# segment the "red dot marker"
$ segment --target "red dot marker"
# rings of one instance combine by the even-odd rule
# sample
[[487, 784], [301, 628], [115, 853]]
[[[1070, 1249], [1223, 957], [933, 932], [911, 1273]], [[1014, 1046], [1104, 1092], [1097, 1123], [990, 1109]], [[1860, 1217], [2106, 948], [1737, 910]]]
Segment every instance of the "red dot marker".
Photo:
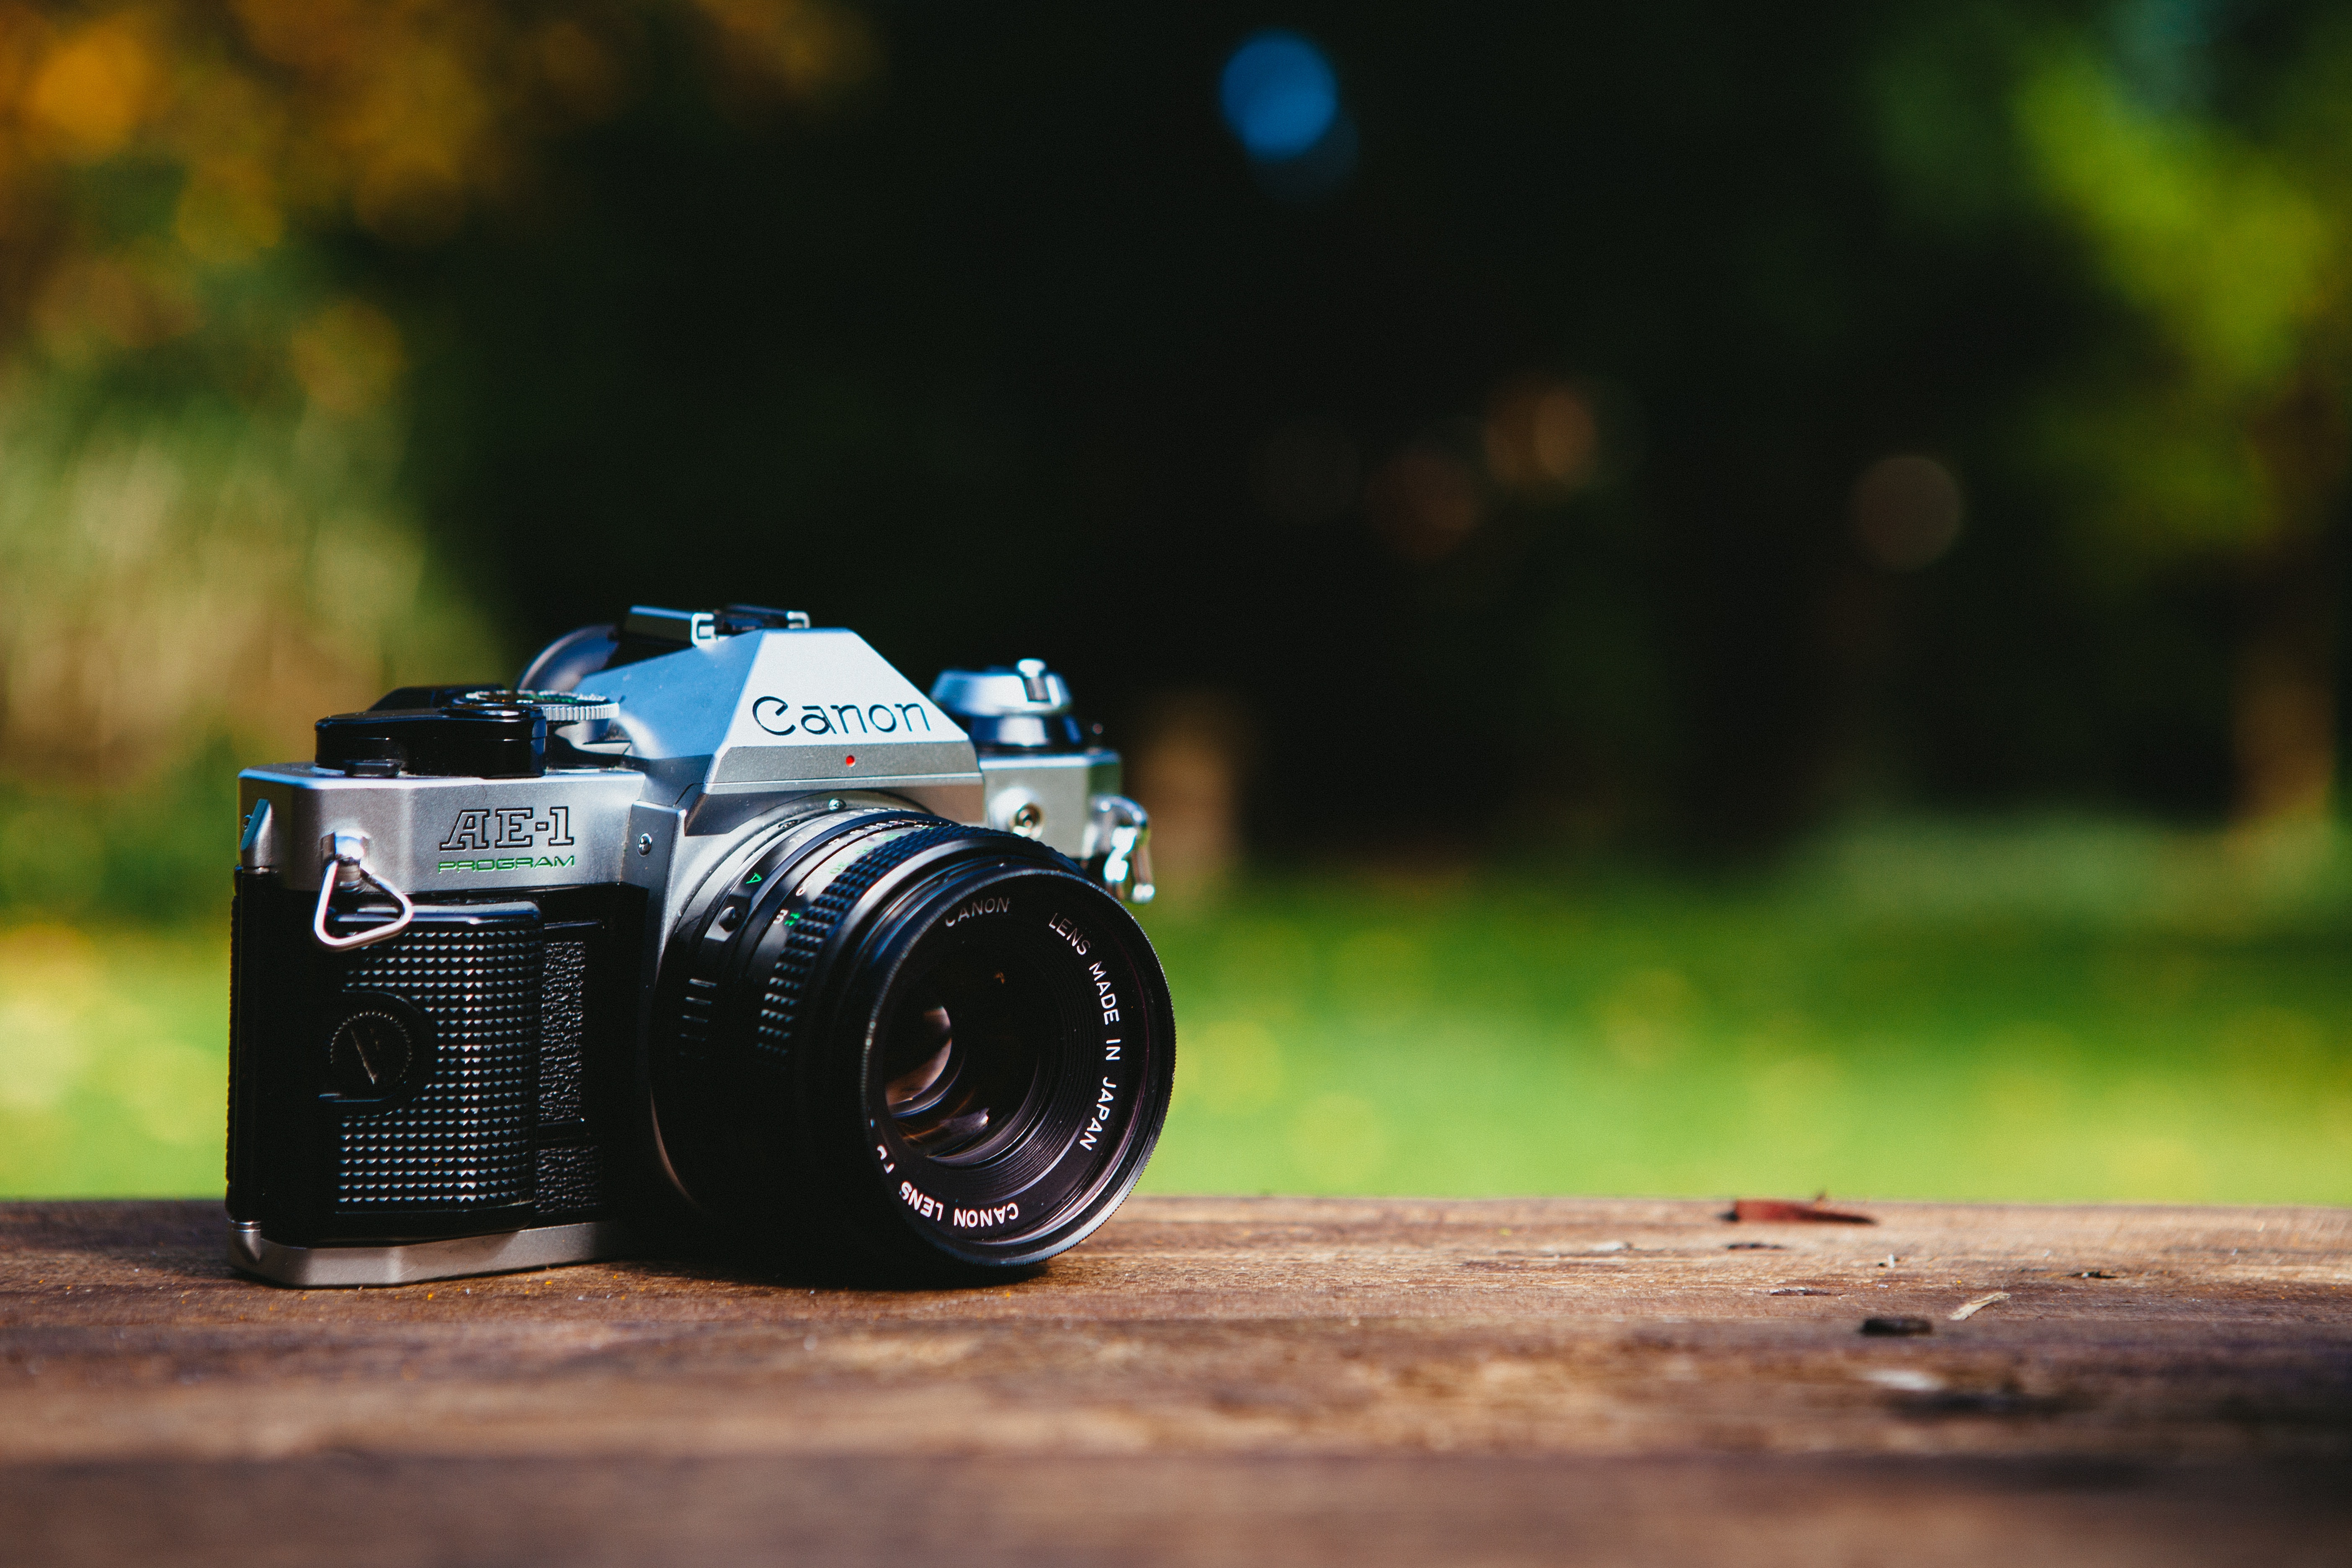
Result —
[[845, 766], [855, 766], [856, 760], [856, 755], [853, 754], [845, 756]]

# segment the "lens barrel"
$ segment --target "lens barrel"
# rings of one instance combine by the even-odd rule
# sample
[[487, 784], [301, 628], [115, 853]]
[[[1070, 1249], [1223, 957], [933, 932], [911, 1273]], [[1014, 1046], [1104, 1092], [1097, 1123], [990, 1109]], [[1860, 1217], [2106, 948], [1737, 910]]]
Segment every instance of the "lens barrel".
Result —
[[908, 812], [858, 811], [798, 819], [770, 827], [704, 889], [667, 953], [648, 1067], [660, 1151], [682, 1194], [741, 1241], [819, 1263], [855, 1255], [929, 1276], [1022, 1268], [1066, 1249], [1105, 1219], [1139, 1178], [1166, 1115], [1173, 1066], [1173, 1018], [1165, 979], [1145, 935], [1124, 909], [1052, 849], [1020, 837]]

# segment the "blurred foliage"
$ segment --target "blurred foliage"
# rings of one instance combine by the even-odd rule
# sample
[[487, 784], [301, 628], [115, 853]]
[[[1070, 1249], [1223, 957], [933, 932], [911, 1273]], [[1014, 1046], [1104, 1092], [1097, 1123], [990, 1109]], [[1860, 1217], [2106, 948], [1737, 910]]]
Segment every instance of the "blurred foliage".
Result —
[[[547, 142], [612, 115], [627, 96], [649, 14], [631, 5], [481, 6], [246, 2], [229, 6], [196, 4], [0, 8], [0, 904], [167, 916], [217, 906], [238, 762], [306, 753], [310, 721], [412, 679], [495, 678], [517, 655], [485, 620], [495, 596], [458, 583], [469, 552], [420, 519], [408, 463], [411, 337], [355, 243], [396, 253], [446, 243], [469, 217], [529, 205]], [[740, 107], [835, 92], [866, 69], [871, 46], [855, 16], [799, 0], [713, 0], [682, 5], [720, 95]]]
[[2352, 26], [2330, 6], [2219, 5], [2215, 0], [2121, 0], [2062, 7], [1979, 5], [1938, 10], [1897, 32], [1870, 82], [1892, 191], [1915, 224], [2012, 247], [2032, 243], [2033, 227], [2054, 222], [2083, 274], [2116, 309], [2070, 343], [2073, 374], [2024, 419], [2054, 464], [2072, 468], [2095, 565], [2126, 574], [2187, 555], [2248, 551], [2326, 521], [2342, 479], [2344, 403], [2352, 374]]
[[2099, 276], [2142, 329], [2126, 363], [2100, 364], [2067, 390], [2068, 411], [2042, 410], [2054, 457], [2078, 469], [2103, 562], [2129, 568], [2176, 554], [2258, 551], [2335, 523], [2344, 475], [2345, 402], [2352, 388], [2352, 121], [2344, 93], [2352, 86], [2352, 28], [2341, 16], [2319, 18], [2315, 37], [2298, 40], [2252, 104], [2220, 106], [2179, 79], [2199, 66], [2194, 24], [2220, 9], [2141, 0], [2119, 13], [2118, 23], [2178, 12], [2184, 26], [2148, 60], [2119, 49], [2104, 58], [2078, 42], [2044, 45], [2021, 68], [2014, 110], [2033, 191], [2078, 233]]
[[217, 1194], [225, 1163], [224, 1084], [226, 1068], [226, 921], [217, 930], [167, 936], [151, 926], [91, 930], [50, 924], [0, 929], [0, 1191], [10, 1194]]
[[[2077, 819], [2020, 823], [1882, 823], [1811, 843], [1774, 873], [1709, 879], [1528, 867], [1509, 877], [1362, 869], [1255, 882], [1220, 902], [1154, 906], [1147, 919], [1171, 973], [1180, 1028], [1177, 1103], [1147, 1180], [1160, 1191], [1564, 1192], [1810, 1196], [1813, 1192], [2042, 1201], [2352, 1202], [2352, 991], [2339, 957], [2352, 932], [2352, 849], [2324, 827], [2290, 845]], [[221, 1170], [225, 932], [0, 928], [0, 1194], [217, 1192]]]
[[1259, 886], [1230, 904], [1152, 920], [1181, 1010], [1178, 1104], [1149, 1180], [1162, 1191], [1592, 1192], [1811, 1195], [1814, 1191], [1976, 1199], [2344, 1203], [2352, 1196], [2352, 995], [2333, 959], [2352, 929], [2352, 858], [2330, 829], [2263, 844], [2107, 822], [1877, 823], [1815, 842], [1771, 876], [1678, 879], [1607, 872], [1504, 878], [1353, 873]]
[[[1406, 837], [1463, 853], [1532, 836], [1593, 846], [1751, 847], [1888, 801], [1979, 806], [2062, 798], [2204, 816], [2311, 816], [2331, 791], [2340, 679], [2352, 26], [2311, 0], [1832, 5], [1782, 16], [1685, 0], [1628, 13], [1309, 3], [1287, 19], [1328, 47], [1360, 150], [1349, 179], [1318, 194], [1265, 181], [1216, 122], [1217, 64], [1264, 16], [1246, 5], [987, 13], [819, 0], [511, 0], [496, 5], [149, 2], [0, 10], [0, 782], [20, 841], [180, 811], [199, 757], [299, 752], [305, 723], [410, 676], [476, 679], [629, 598], [790, 600], [865, 631], [910, 670], [1049, 649], [1131, 742], [1153, 714], [1223, 702], [1252, 847], [1284, 854]], [[1475, 777], [1444, 813], [1355, 755], [1371, 736]], [[19, 855], [0, 869], [9, 899], [45, 884]]]
[[2013, 244], [2053, 222], [2105, 310], [2017, 398], [2000, 455], [2044, 489], [2094, 589], [2137, 586], [2163, 574], [2220, 576], [2235, 594], [2231, 731], [2237, 810], [2252, 818], [2313, 816], [2326, 809], [2334, 785], [2344, 657], [2338, 634], [2352, 371], [2352, 21], [2337, 6], [2224, 4], [2220, 0], [2121, 0], [2072, 8], [1979, 3], [1923, 16], [1888, 52], [1874, 80], [1884, 144], [1895, 191], [1919, 222]]

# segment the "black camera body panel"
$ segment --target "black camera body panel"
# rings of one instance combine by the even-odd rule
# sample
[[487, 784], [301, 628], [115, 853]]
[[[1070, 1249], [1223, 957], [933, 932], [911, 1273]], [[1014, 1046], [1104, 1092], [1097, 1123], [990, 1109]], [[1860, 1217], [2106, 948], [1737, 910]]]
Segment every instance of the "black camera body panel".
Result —
[[[418, 906], [412, 926], [394, 942], [338, 953], [312, 939], [313, 894], [286, 889], [274, 875], [239, 870], [233, 910], [228, 1208], [233, 1221], [257, 1224], [272, 1240], [304, 1247], [399, 1242], [613, 1218], [629, 1207], [641, 1142], [634, 1058], [646, 893], [626, 884], [561, 888]], [[363, 907], [342, 919], [361, 925], [381, 915]]]

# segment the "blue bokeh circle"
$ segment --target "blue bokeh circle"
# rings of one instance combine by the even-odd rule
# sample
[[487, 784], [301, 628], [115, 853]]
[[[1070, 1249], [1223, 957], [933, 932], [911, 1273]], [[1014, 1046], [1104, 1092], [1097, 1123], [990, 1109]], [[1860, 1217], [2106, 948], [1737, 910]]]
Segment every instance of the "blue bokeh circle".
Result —
[[1304, 37], [1286, 30], [1266, 30], [1246, 38], [1227, 60], [1219, 81], [1224, 120], [1250, 156], [1260, 161], [1287, 160], [1307, 152], [1328, 133], [1339, 111], [1337, 78], [1324, 52]]

